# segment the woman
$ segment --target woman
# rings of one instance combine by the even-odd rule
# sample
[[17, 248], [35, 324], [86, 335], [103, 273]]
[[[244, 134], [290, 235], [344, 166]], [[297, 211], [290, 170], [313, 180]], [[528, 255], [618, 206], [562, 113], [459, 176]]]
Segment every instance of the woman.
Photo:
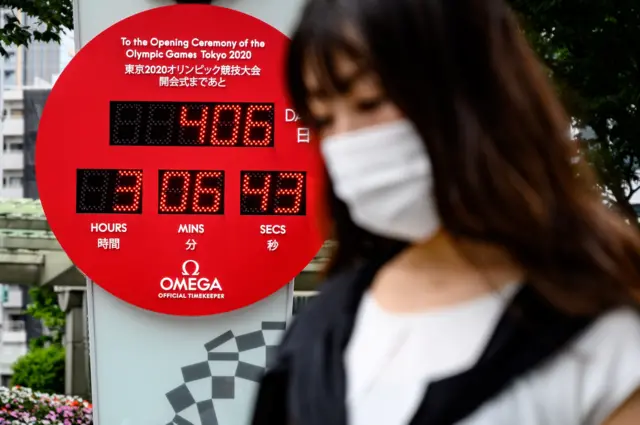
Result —
[[331, 185], [329, 197], [338, 245], [320, 296], [294, 321], [281, 347], [277, 361], [264, 378], [257, 401], [253, 424], [348, 425], [464, 424], [469, 425], [619, 425], [640, 423], [640, 319], [636, 312], [640, 282], [640, 243], [636, 229], [603, 205], [586, 169], [577, 170], [576, 151], [569, 137], [570, 125], [543, 71], [526, 42], [504, 0], [310, 0], [291, 43], [288, 78], [295, 107], [318, 134]]

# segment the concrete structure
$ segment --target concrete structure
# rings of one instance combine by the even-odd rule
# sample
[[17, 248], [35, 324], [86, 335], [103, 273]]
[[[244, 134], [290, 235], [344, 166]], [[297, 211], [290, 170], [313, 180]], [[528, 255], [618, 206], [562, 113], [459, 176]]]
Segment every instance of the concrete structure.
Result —
[[[25, 286], [41, 285], [47, 282], [60, 282], [60, 275], [73, 266], [57, 243], [47, 224], [39, 201], [17, 199], [9, 200], [0, 200], [0, 279], [4, 282], [1, 286], [3, 290], [0, 299], [0, 385], [7, 385], [12, 373], [11, 366], [19, 357], [27, 352], [27, 335], [23, 308], [25, 292], [19, 285]], [[79, 282], [85, 282], [80, 277]]]
[[0, 187], [0, 198], [16, 199], [24, 197], [24, 183], [23, 179], [25, 175], [24, 165], [25, 133], [25, 91], [33, 91], [51, 88], [50, 84], [44, 81], [39, 81], [37, 86], [24, 87], [20, 89], [6, 90], [2, 93], [3, 101], [3, 120], [0, 124], [0, 142], [2, 146], [0, 153], [0, 179], [2, 183]]
[[2, 183], [0, 187], [0, 197], [5, 198], [22, 198], [23, 194], [23, 153], [24, 131], [24, 107], [22, 90], [15, 89], [2, 91], [4, 110], [4, 117], [3, 121], [0, 125], [1, 130], [0, 141], [2, 144], [2, 150], [0, 154], [0, 176]]

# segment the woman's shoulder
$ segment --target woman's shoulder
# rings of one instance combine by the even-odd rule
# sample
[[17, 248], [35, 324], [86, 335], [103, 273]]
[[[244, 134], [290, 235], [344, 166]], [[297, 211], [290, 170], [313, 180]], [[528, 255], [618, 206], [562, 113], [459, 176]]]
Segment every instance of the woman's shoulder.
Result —
[[626, 307], [612, 310], [601, 315], [579, 336], [565, 353], [566, 358], [572, 358], [582, 366], [585, 374], [585, 386], [595, 388], [609, 386], [609, 390], [621, 390], [620, 385], [631, 385], [640, 386], [640, 309]]
[[534, 391], [538, 388], [540, 397], [549, 399], [546, 405], [553, 406], [557, 400], [562, 402], [561, 410], [565, 410], [566, 417], [584, 424], [601, 424], [632, 395], [640, 388], [640, 310], [629, 308], [620, 308], [604, 313], [599, 317], [549, 363], [525, 379]]
[[581, 348], [607, 350], [607, 344], [601, 344], [605, 342], [619, 344], [640, 345], [640, 308], [623, 307], [611, 310], [603, 314], [595, 320], [593, 324], [586, 330], [576, 342], [576, 347]]
[[585, 358], [581, 364], [583, 372], [582, 397], [584, 405], [590, 407], [590, 411], [585, 413], [594, 418], [593, 423], [600, 423], [636, 391], [640, 388], [640, 309], [622, 308], [607, 313], [598, 319], [575, 343], [576, 352]]

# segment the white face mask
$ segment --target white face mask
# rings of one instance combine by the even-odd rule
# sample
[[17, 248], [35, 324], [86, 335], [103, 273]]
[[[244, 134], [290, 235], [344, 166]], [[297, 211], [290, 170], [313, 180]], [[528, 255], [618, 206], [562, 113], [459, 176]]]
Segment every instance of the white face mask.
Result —
[[361, 227], [377, 235], [410, 242], [423, 241], [433, 236], [441, 226], [432, 192], [433, 182], [431, 163], [420, 135], [410, 121], [403, 120], [367, 128], [326, 138], [321, 142], [321, 149], [333, 186], [336, 196], [348, 205], [352, 220]]

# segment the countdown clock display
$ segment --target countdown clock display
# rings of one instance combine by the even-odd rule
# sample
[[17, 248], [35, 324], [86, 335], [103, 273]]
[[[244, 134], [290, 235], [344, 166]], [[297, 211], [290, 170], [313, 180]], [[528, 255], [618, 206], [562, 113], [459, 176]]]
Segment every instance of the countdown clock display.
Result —
[[322, 172], [317, 149], [308, 137], [308, 130], [299, 127], [285, 93], [283, 65], [288, 39], [276, 29], [246, 14], [217, 6], [183, 5], [151, 9], [124, 20], [105, 30], [81, 49], [61, 75], [50, 94], [41, 119], [36, 149], [36, 167], [39, 191], [47, 219], [60, 244], [77, 267], [93, 281], [123, 301], [148, 310], [175, 315], [209, 315], [241, 308], [267, 297], [293, 279], [317, 254], [323, 239], [318, 229], [317, 214]]

